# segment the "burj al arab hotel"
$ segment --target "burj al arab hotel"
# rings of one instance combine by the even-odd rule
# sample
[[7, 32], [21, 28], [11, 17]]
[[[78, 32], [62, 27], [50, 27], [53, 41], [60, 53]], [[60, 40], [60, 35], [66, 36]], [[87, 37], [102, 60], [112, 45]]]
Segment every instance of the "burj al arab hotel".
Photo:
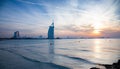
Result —
[[48, 39], [54, 39], [54, 20], [50, 26], [49, 25], [48, 34]]

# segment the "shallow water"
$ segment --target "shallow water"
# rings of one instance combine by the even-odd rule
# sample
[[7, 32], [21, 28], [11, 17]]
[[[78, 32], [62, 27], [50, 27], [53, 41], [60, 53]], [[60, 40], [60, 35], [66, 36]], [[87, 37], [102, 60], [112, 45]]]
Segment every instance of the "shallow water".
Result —
[[68, 69], [66, 68], [75, 69], [88, 69], [92, 67], [97, 66], [97, 64], [112, 64], [113, 62], [117, 62], [118, 59], [120, 59], [120, 39], [59, 39], [55, 40], [8, 40], [0, 41], [0, 69], [37, 69]]

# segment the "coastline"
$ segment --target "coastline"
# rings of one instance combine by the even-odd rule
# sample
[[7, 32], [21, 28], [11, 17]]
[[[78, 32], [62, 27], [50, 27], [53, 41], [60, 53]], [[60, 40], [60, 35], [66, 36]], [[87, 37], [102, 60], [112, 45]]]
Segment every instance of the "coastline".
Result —
[[[114, 63], [110, 65], [111, 64], [98, 64], [98, 65], [106, 67], [104, 68], [107, 69], [120, 69], [120, 60], [119, 58], [118, 62]], [[102, 68], [93, 67], [91, 68], [89, 69], [100, 69]]]

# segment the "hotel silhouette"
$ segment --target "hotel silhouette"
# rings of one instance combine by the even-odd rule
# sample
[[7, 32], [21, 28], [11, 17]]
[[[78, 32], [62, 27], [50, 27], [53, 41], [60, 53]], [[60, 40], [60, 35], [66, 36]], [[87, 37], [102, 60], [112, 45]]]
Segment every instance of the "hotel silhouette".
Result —
[[14, 31], [14, 35], [13, 38], [19, 38], [20, 37], [19, 32], [20, 31], [16, 31], [15, 33]]
[[48, 34], [48, 39], [54, 39], [54, 20], [50, 26], [49, 25]]

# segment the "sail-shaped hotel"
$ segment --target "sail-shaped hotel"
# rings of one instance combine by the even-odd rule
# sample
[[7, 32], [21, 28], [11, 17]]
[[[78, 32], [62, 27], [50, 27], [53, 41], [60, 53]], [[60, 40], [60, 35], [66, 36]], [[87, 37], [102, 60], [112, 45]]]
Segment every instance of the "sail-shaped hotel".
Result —
[[48, 33], [48, 39], [54, 39], [54, 22], [51, 22], [53, 23], [49, 26]]

